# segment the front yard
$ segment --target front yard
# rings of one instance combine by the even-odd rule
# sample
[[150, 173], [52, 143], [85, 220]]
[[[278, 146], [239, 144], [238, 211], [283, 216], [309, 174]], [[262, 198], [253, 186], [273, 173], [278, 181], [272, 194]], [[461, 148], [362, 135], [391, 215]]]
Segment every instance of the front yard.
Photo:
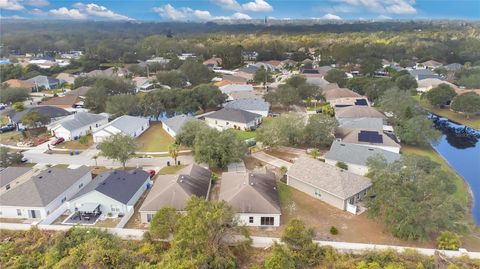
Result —
[[158, 174], [161, 175], [174, 174], [176, 173], [183, 168], [187, 166], [188, 165], [173, 165], [169, 166], [166, 166], [159, 170]]
[[86, 143], [81, 143], [81, 139], [67, 141], [56, 146], [54, 148], [62, 149], [79, 150], [83, 150], [87, 149], [91, 146], [93, 145], [93, 136], [90, 134], [86, 136]]
[[176, 141], [162, 128], [162, 123], [152, 123], [149, 128], [141, 135], [137, 138], [138, 147], [137, 152], [167, 152], [170, 145]]

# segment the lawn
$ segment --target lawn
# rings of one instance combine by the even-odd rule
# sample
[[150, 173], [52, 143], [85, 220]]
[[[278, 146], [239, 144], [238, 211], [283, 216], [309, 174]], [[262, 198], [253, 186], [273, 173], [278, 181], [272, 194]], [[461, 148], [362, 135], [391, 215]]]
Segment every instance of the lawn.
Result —
[[188, 165], [174, 165], [176, 166], [171, 165], [173, 166], [169, 166], [163, 167], [163, 168], [159, 170], [158, 174], [163, 175], [170, 174], [174, 174], [176, 173], [183, 168], [187, 166]]
[[21, 132], [17, 131], [10, 131], [12, 132], [1, 133], [0, 136], [0, 141], [2, 144], [15, 145], [16, 145], [16, 143], [23, 140], [23, 136], [22, 136]]
[[80, 143], [80, 141], [79, 139], [75, 140], [67, 141], [58, 145], [54, 147], [56, 148], [65, 149], [78, 150], [82, 150], [87, 149], [91, 146], [93, 145], [93, 138], [91, 134], [89, 135], [87, 135], [87, 143], [85, 144]]
[[414, 96], [414, 99], [418, 101], [422, 107], [435, 114], [449, 119], [451, 120], [459, 123], [476, 129], [480, 129], [480, 115], [474, 116], [472, 116], [468, 119], [463, 115], [450, 110], [451, 109], [445, 108], [440, 108], [434, 107], [429, 104], [427, 100], [423, 99], [420, 99], [420, 96], [416, 95], [418, 96]]
[[243, 140], [252, 139], [250, 138], [255, 138], [256, 134], [256, 132], [255, 131], [251, 131], [237, 130], [233, 129], [239, 139]]
[[137, 142], [139, 146], [137, 150], [139, 152], [167, 152], [170, 145], [174, 143], [174, 139], [163, 129], [161, 123], [155, 123], [150, 125], [150, 128], [143, 133], [143, 134], [138, 137]]

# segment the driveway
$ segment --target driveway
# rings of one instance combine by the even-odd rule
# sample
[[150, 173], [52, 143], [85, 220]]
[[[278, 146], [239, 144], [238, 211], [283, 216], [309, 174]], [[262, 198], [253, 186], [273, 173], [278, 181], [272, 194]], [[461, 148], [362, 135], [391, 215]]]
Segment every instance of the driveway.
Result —
[[254, 153], [251, 156], [261, 161], [269, 164], [275, 167], [280, 168], [283, 166], [287, 168], [288, 170], [292, 165], [292, 163], [286, 161], [268, 154], [262, 151]]

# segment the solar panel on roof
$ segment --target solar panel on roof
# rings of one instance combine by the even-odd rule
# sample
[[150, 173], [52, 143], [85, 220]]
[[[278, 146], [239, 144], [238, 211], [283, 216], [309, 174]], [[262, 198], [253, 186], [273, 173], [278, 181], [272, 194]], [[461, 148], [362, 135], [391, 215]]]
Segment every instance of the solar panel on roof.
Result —
[[304, 69], [303, 72], [305, 74], [318, 74], [319, 72], [318, 70], [314, 69]]
[[368, 106], [368, 104], [366, 100], [364, 99], [356, 99], [355, 104], [355, 105], [360, 106]]
[[358, 135], [358, 141], [362, 142], [377, 143], [383, 143], [383, 136], [377, 132], [375, 131], [360, 131]]

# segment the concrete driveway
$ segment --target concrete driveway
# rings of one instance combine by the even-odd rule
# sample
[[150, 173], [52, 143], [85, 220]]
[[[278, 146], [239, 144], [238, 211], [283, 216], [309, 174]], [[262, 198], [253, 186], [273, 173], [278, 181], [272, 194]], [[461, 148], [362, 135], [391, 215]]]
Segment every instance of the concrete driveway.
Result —
[[253, 157], [261, 161], [269, 164], [275, 167], [280, 168], [283, 166], [285, 166], [288, 170], [293, 164], [291, 163], [271, 155], [264, 153], [266, 152], [261, 151], [259, 152], [253, 153], [252, 156]]

